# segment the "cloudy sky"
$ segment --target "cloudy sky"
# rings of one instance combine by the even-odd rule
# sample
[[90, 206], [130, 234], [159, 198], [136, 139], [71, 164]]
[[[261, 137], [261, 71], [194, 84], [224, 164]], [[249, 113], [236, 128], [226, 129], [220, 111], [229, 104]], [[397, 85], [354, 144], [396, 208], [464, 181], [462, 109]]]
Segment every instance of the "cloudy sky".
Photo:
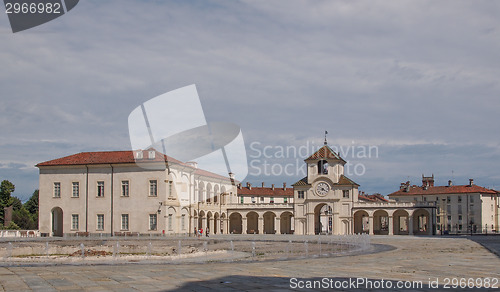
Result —
[[[311, 149], [322, 145], [324, 130], [329, 131], [328, 144], [343, 150], [347, 160], [353, 165], [350, 177], [360, 184], [363, 191], [387, 194], [398, 189], [399, 183], [408, 179], [419, 185], [422, 174], [435, 175], [438, 185], [453, 178], [456, 184], [464, 184], [472, 177], [478, 185], [500, 188], [500, 82], [500, 3], [494, 1], [180, 1], [81, 0], [77, 7], [62, 17], [33, 29], [12, 34], [6, 14], [0, 16], [0, 179], [8, 179], [16, 185], [15, 195], [25, 199], [39, 186], [36, 163], [84, 151], [130, 149], [127, 119], [133, 109], [155, 96], [196, 83], [207, 121], [232, 122], [241, 127], [247, 148], [250, 174], [246, 179], [255, 184], [292, 183], [301, 178], [302, 156], [290, 153], [283, 159], [279, 147], [298, 147], [306, 145]], [[291, 164], [288, 175], [279, 171], [279, 166], [274, 166], [274, 175], [263, 175], [265, 164], [283, 166]], [[378, 149], [366, 158], [360, 151], [369, 147]], [[268, 157], [258, 154], [266, 147]]]

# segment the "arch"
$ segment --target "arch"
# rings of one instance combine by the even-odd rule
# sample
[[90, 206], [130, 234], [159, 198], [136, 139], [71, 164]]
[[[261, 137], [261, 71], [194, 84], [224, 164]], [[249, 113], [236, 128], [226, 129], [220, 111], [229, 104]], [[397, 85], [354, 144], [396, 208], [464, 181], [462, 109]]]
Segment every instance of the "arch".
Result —
[[202, 209], [200, 212], [199, 210], [198, 222], [197, 226], [198, 230], [204, 227], [203, 222], [203, 220], [205, 216], [205, 213]]
[[409, 216], [407, 211], [402, 209], [397, 209], [393, 214], [393, 226], [394, 224], [393, 231], [394, 235], [408, 235], [409, 233], [408, 225], [409, 221], [408, 220]]
[[413, 214], [413, 233], [416, 235], [431, 235], [432, 233], [432, 227], [430, 223], [430, 215], [428, 211], [424, 209], [417, 209]]
[[287, 210], [280, 215], [280, 233], [283, 234], [292, 234], [292, 222], [293, 214]]
[[219, 188], [220, 187], [216, 184], [214, 187], [214, 189], [213, 202], [216, 203], [218, 202]]
[[202, 202], [203, 204], [204, 200], [204, 184], [203, 182], [199, 182], [198, 187], [198, 202]]
[[231, 213], [229, 217], [230, 233], [235, 234], [242, 234], [242, 217], [240, 213], [236, 212], [232, 213]]
[[373, 215], [373, 233], [376, 234], [383, 235], [387, 235], [389, 232], [389, 216], [387, 211], [383, 210], [376, 210]]
[[59, 207], [55, 207], [51, 210], [52, 224], [52, 235], [55, 236], [62, 237], [64, 233], [63, 232], [63, 210]]
[[328, 167], [329, 165], [327, 161], [325, 160], [320, 160], [317, 165], [318, 173], [319, 174], [328, 174]]
[[250, 212], [248, 212], [246, 216], [247, 218], [247, 228], [246, 233], [249, 234], [257, 234], [259, 233], [258, 226], [258, 222], [259, 216], [256, 212], [252, 211]]
[[220, 221], [220, 217], [218, 212], [217, 211], [214, 215], [214, 222], [213, 226], [214, 224], [212, 231], [213, 229], [212, 233], [215, 234], [219, 233], [220, 231], [220, 225], [221, 227]]
[[211, 233], [213, 232], [213, 228], [211, 227], [214, 227], [210, 225], [210, 220], [211, 222], [213, 215], [212, 217], [212, 212], [210, 211], [208, 211], [206, 217], [205, 234], [207, 230], [210, 234]]
[[354, 213], [354, 233], [357, 234], [365, 233], [368, 234], [370, 230], [369, 221], [369, 217], [368, 213], [364, 210], [359, 210]]
[[211, 199], [213, 195], [212, 191], [212, 187], [211, 183], [207, 183], [206, 190], [206, 202], [209, 203], [211, 202]]
[[266, 234], [275, 234], [276, 232], [275, 225], [275, 221], [276, 215], [274, 212], [270, 211], [263, 213], [264, 227], [263, 233]]
[[167, 230], [170, 232], [174, 232], [176, 231], [176, 227], [175, 223], [176, 209], [173, 207], [169, 207], [167, 211]]
[[315, 207], [314, 212], [314, 218], [315, 234], [331, 234], [333, 231], [333, 223], [332, 208], [325, 203], [320, 203]]
[[180, 231], [183, 233], [188, 232], [189, 224], [189, 210], [185, 207], [181, 209], [181, 214], [180, 221], [181, 219], [180, 226]]

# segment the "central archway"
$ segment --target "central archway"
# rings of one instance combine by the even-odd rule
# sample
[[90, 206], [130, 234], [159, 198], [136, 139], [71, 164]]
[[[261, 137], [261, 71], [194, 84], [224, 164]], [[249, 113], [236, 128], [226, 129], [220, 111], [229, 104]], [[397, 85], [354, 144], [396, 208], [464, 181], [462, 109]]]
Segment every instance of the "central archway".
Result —
[[63, 235], [63, 212], [61, 208], [59, 207], [54, 207], [51, 212], [52, 216], [52, 235], [55, 236], [62, 237]]
[[315, 234], [332, 234], [333, 232], [333, 223], [332, 208], [325, 203], [322, 203], [317, 205], [314, 210], [315, 226]]

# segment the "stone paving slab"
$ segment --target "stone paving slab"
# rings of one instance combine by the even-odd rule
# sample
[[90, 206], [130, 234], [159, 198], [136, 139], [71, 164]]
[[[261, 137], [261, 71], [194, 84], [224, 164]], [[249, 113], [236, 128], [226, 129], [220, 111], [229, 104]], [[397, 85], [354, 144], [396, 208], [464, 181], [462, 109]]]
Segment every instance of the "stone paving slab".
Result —
[[[305, 282], [320, 281], [324, 278], [339, 282], [357, 277], [370, 279], [374, 281], [386, 280], [401, 281], [421, 281], [427, 284], [430, 279], [437, 279], [442, 286], [445, 278], [473, 278], [494, 277], [500, 279], [500, 258], [493, 254], [478, 243], [466, 238], [417, 237], [401, 236], [373, 236], [372, 243], [395, 246], [382, 252], [330, 258], [312, 258], [282, 261], [189, 264], [122, 265], [76, 266], [71, 265], [42, 267], [38, 266], [28, 267], [0, 267], [0, 291], [24, 291], [28, 290], [47, 291], [186, 291], [301, 291], [304, 289], [290, 287], [292, 277]], [[393, 291], [434, 291], [424, 286], [424, 289], [389, 289]], [[355, 289], [341, 289], [337, 291], [358, 291]], [[493, 245], [495, 240], [489, 239]]]

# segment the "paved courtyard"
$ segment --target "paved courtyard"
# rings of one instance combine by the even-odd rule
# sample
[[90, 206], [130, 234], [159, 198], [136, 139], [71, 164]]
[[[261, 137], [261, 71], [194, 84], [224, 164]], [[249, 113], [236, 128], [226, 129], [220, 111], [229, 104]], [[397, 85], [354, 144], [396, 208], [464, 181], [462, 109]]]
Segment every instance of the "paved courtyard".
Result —
[[[301, 290], [308, 285], [320, 284], [337, 285], [346, 284], [343, 290], [355, 292], [352, 281], [371, 281], [373, 290], [387, 291], [380, 287], [381, 281], [387, 286], [387, 280], [391, 280], [392, 290], [411, 291], [432, 290], [428, 286], [430, 279], [442, 289], [448, 279], [451, 287], [453, 279], [481, 279], [487, 277], [500, 280], [500, 258], [477, 242], [484, 241], [491, 246], [498, 246], [500, 236], [484, 238], [476, 237], [471, 240], [465, 237], [453, 238], [431, 237], [387, 236], [374, 236], [371, 240], [379, 251], [373, 253], [325, 258], [311, 258], [279, 261], [190, 264], [155, 264], [89, 265], [79, 266], [73, 265], [0, 267], [0, 291], [27, 291], [31, 290], [44, 291], [68, 290], [111, 291], [234, 291], [278, 291]], [[396, 289], [397, 281], [421, 281], [425, 288]], [[332, 286], [316, 286], [317, 290], [332, 291]], [[363, 289], [367, 286], [356, 286]]]

